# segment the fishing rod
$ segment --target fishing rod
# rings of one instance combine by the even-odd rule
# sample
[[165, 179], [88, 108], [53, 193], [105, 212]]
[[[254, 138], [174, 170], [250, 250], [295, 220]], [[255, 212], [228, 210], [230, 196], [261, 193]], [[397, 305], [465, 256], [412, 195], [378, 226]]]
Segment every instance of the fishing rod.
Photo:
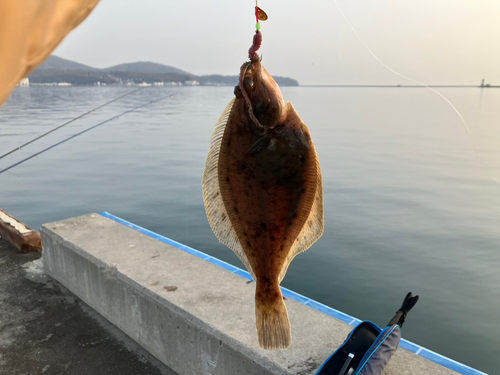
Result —
[[4, 169], [0, 170], [0, 174], [4, 173], [17, 166], [25, 162], [58, 146], [89, 131], [94, 129], [109, 122], [133, 111], [168, 98], [173, 98], [174, 95], [170, 94], [154, 100], [148, 102], [121, 113], [97, 124], [90, 127], [59, 142], [40, 151]]
[[87, 115], [100, 109], [116, 101], [148, 87], [142, 87], [112, 100], [97, 107], [59, 126], [41, 135], [22, 145], [8, 152], [0, 157], [1, 159], [15, 152], [36, 141], [48, 135], [77, 120], [82, 118]]

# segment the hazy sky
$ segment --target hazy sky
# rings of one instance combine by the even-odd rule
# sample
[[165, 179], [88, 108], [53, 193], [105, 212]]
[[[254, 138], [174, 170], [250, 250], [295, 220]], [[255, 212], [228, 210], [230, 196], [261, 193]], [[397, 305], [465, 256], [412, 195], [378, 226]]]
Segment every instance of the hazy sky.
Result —
[[[125, 62], [151, 61], [173, 66], [195, 74], [214, 74], [237, 75], [241, 64], [246, 60], [254, 31], [253, 0], [197, 0], [179, 1], [157, 0], [102, 0], [94, 11], [54, 52], [58, 56], [96, 67], [105, 67]], [[393, 69], [428, 84], [479, 84], [484, 77], [487, 83], [500, 84], [500, 0], [424, 0], [414, 1], [388, 0], [337, 0], [357, 31], [378, 57]], [[268, 14], [269, 20], [262, 23], [263, 43], [261, 50], [265, 67], [272, 74], [292, 77], [299, 80], [300, 84], [412, 84], [386, 70], [376, 61], [359, 41], [339, 12], [333, 0], [260, 0], [259, 4]]]

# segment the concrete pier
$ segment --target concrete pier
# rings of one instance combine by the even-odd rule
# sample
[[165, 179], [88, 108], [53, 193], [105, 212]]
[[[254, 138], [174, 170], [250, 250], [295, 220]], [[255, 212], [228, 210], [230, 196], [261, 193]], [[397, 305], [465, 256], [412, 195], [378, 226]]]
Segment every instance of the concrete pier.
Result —
[[[314, 374], [320, 366], [343, 342], [353, 326], [300, 302], [300, 297], [287, 298], [286, 303], [292, 327], [293, 345], [287, 350], [265, 351], [258, 346], [254, 317], [254, 300], [255, 284], [235, 271], [230, 271], [173, 246], [132, 228], [98, 214], [91, 214], [44, 225], [41, 230], [45, 273], [58, 281], [162, 362], [179, 374], [242, 375], [301, 375]], [[409, 342], [404, 342], [407, 349], [399, 348], [384, 372], [385, 375], [422, 374], [428, 375], [479, 374], [482, 373], [447, 359]], [[429, 359], [411, 352], [428, 353]], [[315, 302], [303, 297], [312, 306]]]

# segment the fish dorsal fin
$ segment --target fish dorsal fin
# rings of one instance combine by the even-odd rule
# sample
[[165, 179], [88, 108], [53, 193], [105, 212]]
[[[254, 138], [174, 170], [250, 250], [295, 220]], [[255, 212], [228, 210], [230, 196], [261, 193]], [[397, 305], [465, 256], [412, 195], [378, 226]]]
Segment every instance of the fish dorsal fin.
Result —
[[221, 144], [229, 117], [235, 101], [234, 98], [226, 107], [215, 125], [209, 144], [209, 151], [202, 181], [202, 186], [205, 209], [210, 226], [219, 241], [231, 249], [241, 260], [251, 275], [254, 280], [257, 280], [247, 257], [244, 252], [230, 220], [222, 199], [219, 183], [218, 168], [219, 159]]
[[[280, 284], [286, 273], [289, 265], [289, 264], [298, 254], [307, 250], [321, 237], [324, 231], [323, 191], [321, 170], [315, 147], [312, 145], [316, 165], [317, 175], [316, 191], [312, 207], [307, 219], [298, 236], [294, 242], [280, 272], [279, 279]], [[287, 102], [286, 106], [288, 107], [288, 116], [296, 116], [301, 121], [290, 102]]]

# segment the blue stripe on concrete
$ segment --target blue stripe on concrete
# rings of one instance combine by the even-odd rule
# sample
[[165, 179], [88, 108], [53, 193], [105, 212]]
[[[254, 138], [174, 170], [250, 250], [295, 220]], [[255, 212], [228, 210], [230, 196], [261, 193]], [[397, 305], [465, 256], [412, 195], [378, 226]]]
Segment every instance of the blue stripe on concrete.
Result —
[[251, 281], [253, 281], [252, 277], [251, 276], [248, 271], [243, 270], [238, 268], [234, 273], [247, 279]]
[[353, 317], [339, 311], [330, 307], [313, 300], [309, 300], [306, 304], [308, 306], [326, 314], [344, 322], [348, 324], [350, 324], [356, 319]]
[[233, 273], [238, 270], [238, 268], [223, 261], [213, 257], [209, 256], [209, 257], [205, 259], [207, 261], [213, 264], [226, 269]]
[[486, 374], [477, 370], [460, 363], [448, 358], [429, 350], [425, 348], [421, 348], [423, 349], [417, 354], [429, 360], [448, 368], [461, 374], [468, 375], [476, 375], [481, 374], [486, 375]]
[[286, 288], [282, 287], [281, 286], [281, 290], [284, 297], [292, 299], [303, 304], [306, 304], [311, 301], [310, 299], [292, 291]]
[[401, 339], [399, 346], [413, 353], [417, 353], [418, 351], [422, 349], [423, 348], [418, 345], [413, 343], [405, 339]]
[[[253, 280], [248, 272], [202, 252], [141, 227], [106, 212], [102, 212], [100, 215], [110, 219], [155, 239], [187, 252], [249, 280]], [[436, 353], [402, 338], [399, 346], [407, 350], [452, 370], [464, 375], [488, 375], [479, 371]], [[285, 297], [296, 301], [335, 318], [353, 326], [357, 326], [361, 321], [356, 318], [294, 292], [281, 286], [282, 293]]]

